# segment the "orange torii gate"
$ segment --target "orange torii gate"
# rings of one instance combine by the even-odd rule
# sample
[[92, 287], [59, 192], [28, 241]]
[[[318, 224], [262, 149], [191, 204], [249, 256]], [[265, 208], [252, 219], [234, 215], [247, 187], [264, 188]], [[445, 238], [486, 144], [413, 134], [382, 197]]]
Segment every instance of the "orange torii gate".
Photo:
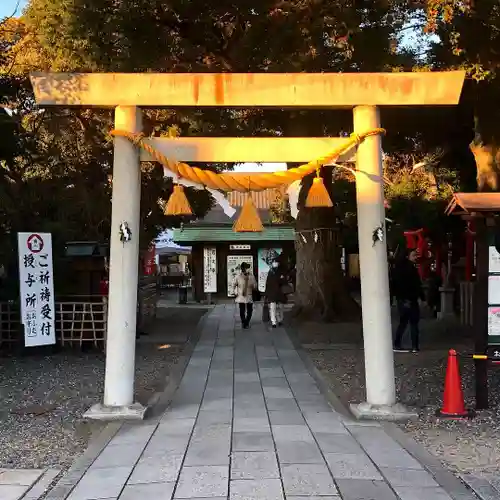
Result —
[[[42, 107], [57, 106], [115, 108], [115, 129], [135, 134], [142, 132], [142, 107], [206, 107], [353, 108], [354, 133], [360, 134], [380, 128], [379, 106], [457, 105], [466, 75], [463, 71], [425, 73], [363, 73], [233, 74], [129, 74], [99, 73], [85, 74], [33, 73], [31, 77], [37, 104]], [[139, 243], [140, 161], [150, 159], [147, 153], [139, 151], [135, 144], [124, 137], [115, 137], [113, 179], [108, 329], [104, 402], [86, 413], [91, 418], [144, 418], [145, 409], [133, 401], [134, 387], [135, 341]], [[351, 407], [357, 416], [371, 418], [404, 418], [408, 413], [396, 403], [388, 281], [387, 251], [384, 235], [385, 214], [382, 179], [382, 152], [380, 135], [371, 135], [359, 143], [356, 154], [358, 175], [356, 181], [366, 381], [366, 402]], [[221, 162], [267, 162], [306, 161], [323, 156], [339, 145], [342, 138], [150, 138], [149, 143], [164, 155], [178, 161]], [[123, 233], [124, 228], [132, 234], [129, 240]], [[376, 244], [373, 239], [375, 232], [381, 238]]]

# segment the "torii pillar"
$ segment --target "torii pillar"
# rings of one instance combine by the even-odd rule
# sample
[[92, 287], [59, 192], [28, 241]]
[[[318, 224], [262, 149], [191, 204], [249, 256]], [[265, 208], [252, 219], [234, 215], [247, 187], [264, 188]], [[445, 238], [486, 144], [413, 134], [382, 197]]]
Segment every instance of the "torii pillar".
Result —
[[[380, 126], [378, 106], [458, 105], [465, 76], [463, 71], [446, 72], [394, 73], [246, 74], [64, 74], [37, 73], [30, 76], [37, 104], [43, 106], [116, 107], [116, 127], [132, 132], [141, 131], [138, 107], [202, 107], [349, 108], [354, 109], [354, 132], [363, 133]], [[367, 137], [359, 146], [357, 153], [357, 195], [366, 387], [366, 402], [351, 407], [354, 414], [362, 418], [389, 419], [409, 418], [410, 414], [396, 402], [389, 295], [387, 252], [385, 238], [381, 140], [379, 136]], [[137, 304], [140, 175], [139, 154], [136, 147], [117, 136], [115, 143], [113, 187], [110, 286], [105, 389], [104, 402], [87, 414], [94, 418], [144, 418], [144, 408], [133, 403], [135, 358], [135, 328]], [[217, 161], [303, 161], [304, 151], [311, 155], [306, 161], [319, 157], [337, 146], [331, 138], [179, 138], [175, 139], [151, 139], [152, 145], [169, 157], [184, 161], [212, 162]], [[126, 242], [120, 241], [119, 225], [125, 221], [131, 230], [133, 239]], [[374, 241], [373, 234], [382, 234], [381, 241]]]

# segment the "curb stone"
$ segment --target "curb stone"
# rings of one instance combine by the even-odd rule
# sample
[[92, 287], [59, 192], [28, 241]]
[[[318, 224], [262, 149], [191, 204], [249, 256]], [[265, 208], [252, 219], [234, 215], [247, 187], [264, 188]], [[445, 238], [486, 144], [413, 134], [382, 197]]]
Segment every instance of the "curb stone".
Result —
[[471, 474], [461, 474], [460, 477], [472, 490], [481, 500], [498, 500], [500, 497], [500, 491], [485, 477], [481, 477]]
[[51, 468], [47, 468], [39, 479], [26, 493], [22, 498], [22, 500], [38, 500], [41, 496], [45, 494], [57, 478], [61, 473], [61, 469]]

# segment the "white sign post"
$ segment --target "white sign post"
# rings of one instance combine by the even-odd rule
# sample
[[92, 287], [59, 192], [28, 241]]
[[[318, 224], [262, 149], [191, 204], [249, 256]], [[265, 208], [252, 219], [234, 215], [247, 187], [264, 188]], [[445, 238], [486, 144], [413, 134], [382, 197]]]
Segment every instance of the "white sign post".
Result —
[[203, 266], [204, 278], [204, 293], [217, 293], [217, 256], [215, 247], [204, 247], [204, 262]]
[[51, 233], [18, 233], [20, 293], [21, 321], [24, 327], [25, 346], [30, 347], [55, 344], [55, 316], [52, 251]]

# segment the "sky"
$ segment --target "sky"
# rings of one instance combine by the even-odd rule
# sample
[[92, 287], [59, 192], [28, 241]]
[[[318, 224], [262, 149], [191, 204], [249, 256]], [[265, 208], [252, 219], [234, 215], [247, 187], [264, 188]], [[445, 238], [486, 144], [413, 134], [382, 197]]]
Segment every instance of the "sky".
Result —
[[16, 7], [18, 4], [18, 0], [0, 0], [0, 19], [5, 18], [3, 17], [11, 16], [15, 13], [16, 15], [20, 15], [23, 7], [27, 4], [27, 0], [19, 0], [19, 6], [16, 12]]

